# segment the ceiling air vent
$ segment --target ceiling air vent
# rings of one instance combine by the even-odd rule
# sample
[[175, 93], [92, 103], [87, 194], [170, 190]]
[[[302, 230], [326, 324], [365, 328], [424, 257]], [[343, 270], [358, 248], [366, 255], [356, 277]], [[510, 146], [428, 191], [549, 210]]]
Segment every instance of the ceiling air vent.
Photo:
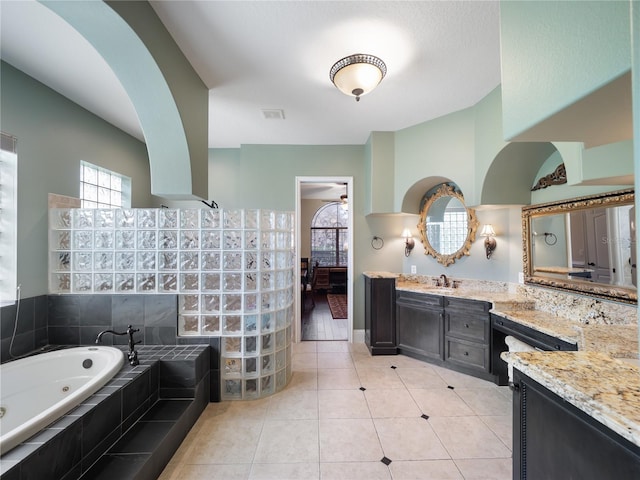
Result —
[[280, 109], [263, 109], [262, 112], [263, 118], [266, 120], [284, 120], [285, 116], [284, 115], [284, 111]]

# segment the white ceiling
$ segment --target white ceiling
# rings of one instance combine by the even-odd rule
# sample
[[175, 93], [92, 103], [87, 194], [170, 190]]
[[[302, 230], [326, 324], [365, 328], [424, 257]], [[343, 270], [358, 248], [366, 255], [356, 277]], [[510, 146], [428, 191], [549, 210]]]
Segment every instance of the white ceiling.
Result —
[[[498, 1], [252, 1], [188, 1], [151, 0], [151, 5], [211, 92], [209, 96], [209, 147], [237, 147], [242, 144], [364, 144], [372, 131], [396, 131], [465, 108], [476, 103], [500, 83], [499, 26]], [[34, 0], [0, 1], [1, 34], [0, 41], [2, 59], [142, 141], [142, 132], [132, 105], [115, 75], [85, 39], [55, 14]], [[370, 53], [384, 59], [389, 73], [377, 89], [357, 102], [338, 91], [331, 83], [327, 75], [334, 62], [352, 53]], [[265, 120], [262, 109], [284, 110], [284, 120]]]

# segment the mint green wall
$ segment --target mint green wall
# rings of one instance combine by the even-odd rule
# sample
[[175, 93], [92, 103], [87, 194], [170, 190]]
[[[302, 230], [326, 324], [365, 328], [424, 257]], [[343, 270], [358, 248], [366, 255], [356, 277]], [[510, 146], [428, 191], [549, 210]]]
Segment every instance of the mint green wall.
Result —
[[218, 204], [220, 208], [231, 208], [236, 202], [237, 189], [240, 187], [240, 149], [230, 148], [232, 149], [210, 149], [208, 155], [208, 180], [209, 200], [213, 200]]
[[[397, 211], [419, 212], [419, 200], [426, 191], [437, 182], [447, 179], [454, 181], [461, 189], [468, 205], [478, 205], [485, 173], [504, 144], [501, 135], [501, 104], [500, 89], [496, 88], [473, 107], [396, 132], [395, 141], [395, 162], [396, 190], [394, 194]], [[415, 235], [416, 247], [409, 258], [403, 258], [402, 272], [409, 273], [412, 265], [416, 266], [418, 274], [437, 275], [443, 274], [459, 278], [482, 279], [516, 282], [522, 267], [522, 248], [519, 207], [507, 206], [476, 211], [480, 224], [492, 223], [498, 235], [498, 247], [490, 261], [486, 259], [482, 238], [478, 237], [472, 246], [470, 256], [465, 256], [449, 267], [442, 266], [432, 257], [426, 255], [417, 230], [418, 216], [407, 216], [403, 222], [405, 227], [411, 228]], [[415, 210], [407, 208], [407, 193], [413, 185], [419, 194], [412, 198]], [[501, 179], [499, 188], [513, 188], [504, 186], [513, 181], [513, 176]]]
[[500, 3], [502, 85], [505, 139], [512, 138], [625, 73], [630, 67], [630, 48], [629, 1], [520, 1], [508, 0]]
[[[188, 148], [186, 160], [190, 166], [191, 178], [191, 191], [186, 194], [178, 192], [177, 197], [188, 197], [190, 193], [203, 199], [208, 193], [208, 112], [209, 90], [182, 52], [153, 9], [147, 1], [109, 1], [108, 3], [133, 29], [151, 53], [169, 87], [180, 117]], [[155, 175], [162, 175], [170, 188], [177, 168], [175, 158], [171, 159], [169, 168], [156, 171], [155, 167], [156, 163], [152, 156], [151, 161], [153, 190]], [[162, 134], [165, 138], [168, 129], [163, 127]], [[158, 100], [154, 100], [149, 107], [153, 108]]]
[[[582, 183], [596, 181], [602, 185], [604, 179], [622, 176], [633, 176], [634, 172], [633, 159], [633, 141], [629, 140], [628, 141], [618, 142], [584, 150], [582, 157]], [[606, 182], [614, 185], [620, 182], [614, 178], [613, 181]]]
[[395, 135], [393, 132], [372, 132], [365, 147], [365, 177], [367, 180], [365, 184], [365, 213], [394, 213], [394, 168], [395, 162], [394, 157]]
[[[394, 203], [396, 212], [418, 213], [420, 196], [415, 200], [415, 209], [409, 210], [403, 209], [403, 201], [405, 194], [415, 184], [428, 177], [444, 177], [456, 183], [461, 189], [465, 197], [475, 198], [475, 153], [474, 149], [475, 121], [473, 109], [469, 108], [398, 131], [395, 136], [395, 162]], [[421, 190], [422, 195], [435, 184]]]
[[[569, 266], [569, 261], [567, 247], [567, 234], [566, 219], [564, 215], [554, 215], [537, 217], [532, 219], [531, 231], [540, 234], [533, 238], [532, 249], [532, 256], [535, 260], [535, 267], [565, 266]], [[542, 234], [546, 232], [552, 233], [556, 236], [554, 244], [549, 245]]]
[[84, 160], [115, 171], [132, 178], [132, 205], [139, 207], [153, 206], [154, 200], [150, 194], [149, 167], [146, 149], [144, 144], [95, 116], [4, 62], [0, 66], [1, 81], [0, 86], [0, 130], [18, 138], [18, 220], [17, 231], [18, 249], [17, 253], [18, 283], [22, 285], [22, 297], [26, 298], [47, 293], [48, 289], [47, 279], [48, 271], [47, 251], [48, 247], [47, 198], [48, 193], [79, 197], [79, 161]]
[[[364, 186], [364, 172], [363, 168], [364, 146], [309, 146], [287, 145], [244, 145], [240, 149], [237, 163], [231, 176], [234, 187], [233, 197], [220, 204], [226, 208], [264, 208], [287, 211], [295, 210], [295, 176], [354, 176], [355, 212], [361, 212], [363, 208]], [[223, 154], [221, 169], [230, 167], [229, 150], [211, 149], [210, 154], [214, 161], [211, 167], [213, 177], [219, 178], [217, 159]], [[220, 184], [215, 182], [210, 193], [216, 198], [215, 188]]]
[[350, 211], [354, 218], [353, 247], [354, 273], [352, 277], [354, 284], [354, 329], [364, 329], [364, 292], [363, 271], [378, 270], [400, 271], [402, 251], [390, 251], [389, 245], [385, 242], [385, 248], [377, 254], [372, 253], [371, 240], [374, 235], [382, 236], [388, 243], [401, 234], [391, 225], [366, 218], [364, 213], [365, 183], [365, 145], [325, 146], [270, 145], [245, 145], [238, 149], [210, 149], [210, 195], [222, 208], [263, 208], [288, 211], [295, 210], [296, 176], [315, 176], [324, 177], [353, 176], [353, 197], [350, 201]]
[[[476, 174], [474, 180], [474, 191], [464, 195], [469, 205], [482, 205], [482, 194], [486, 175], [496, 156], [507, 144], [503, 139], [502, 118], [502, 93], [499, 85], [484, 98], [474, 106], [475, 114], [475, 133], [474, 137], [475, 145], [475, 154]], [[519, 188], [518, 182], [505, 181], [509, 178], [498, 179], [505, 190], [505, 198], [513, 196], [508, 190]], [[501, 173], [496, 172], [499, 176]]]
[[[531, 192], [531, 204], [537, 204], [569, 199], [583, 196], [595, 194], [628, 188], [628, 186], [595, 185], [593, 186], [575, 185], [567, 184], [557, 185]], [[553, 172], [564, 160], [560, 153], [556, 152], [548, 158], [540, 168], [535, 178], [535, 184], [542, 177]]]

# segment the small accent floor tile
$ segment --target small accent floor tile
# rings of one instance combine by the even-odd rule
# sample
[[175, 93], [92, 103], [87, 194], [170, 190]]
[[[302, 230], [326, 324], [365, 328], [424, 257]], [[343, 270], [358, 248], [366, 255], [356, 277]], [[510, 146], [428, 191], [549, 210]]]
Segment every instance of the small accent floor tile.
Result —
[[306, 341], [292, 346], [293, 379], [284, 390], [267, 398], [250, 401], [229, 401], [209, 404], [161, 475], [160, 480], [240, 479], [245, 480], [410, 480], [442, 479], [469, 480], [478, 479], [511, 480], [511, 392], [506, 388], [404, 356], [371, 356], [364, 344], [330, 341]]

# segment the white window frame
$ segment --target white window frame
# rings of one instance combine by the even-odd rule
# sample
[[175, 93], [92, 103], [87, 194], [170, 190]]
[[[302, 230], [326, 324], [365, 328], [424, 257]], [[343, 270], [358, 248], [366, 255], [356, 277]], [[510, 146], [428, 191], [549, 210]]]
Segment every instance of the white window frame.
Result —
[[[131, 208], [131, 178], [105, 168], [90, 163], [85, 161], [80, 161], [80, 183], [79, 187], [80, 191], [79, 197], [82, 203], [81, 208]], [[86, 196], [89, 189], [95, 189], [96, 195], [96, 200], [91, 199]], [[100, 201], [100, 190], [104, 195], [108, 196], [108, 202], [105, 197]], [[95, 175], [95, 179], [89, 178], [88, 171], [91, 171]], [[105, 180], [103, 183], [99, 179], [100, 177]], [[116, 201], [119, 195], [120, 201]]]
[[0, 132], [1, 139], [0, 144], [0, 305], [12, 304], [16, 301], [17, 295], [17, 141], [16, 137]]

